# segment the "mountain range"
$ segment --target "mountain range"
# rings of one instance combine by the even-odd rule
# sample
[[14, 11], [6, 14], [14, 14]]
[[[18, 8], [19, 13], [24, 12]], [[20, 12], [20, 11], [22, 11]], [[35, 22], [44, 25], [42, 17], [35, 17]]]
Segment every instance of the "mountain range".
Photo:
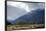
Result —
[[36, 10], [32, 10], [32, 13], [30, 12], [22, 16], [15, 20], [10, 23], [11, 22], [6, 21], [8, 25], [11, 24], [44, 24], [45, 23], [44, 19], [45, 20], [44, 16], [45, 17], [44, 9], [38, 9]]

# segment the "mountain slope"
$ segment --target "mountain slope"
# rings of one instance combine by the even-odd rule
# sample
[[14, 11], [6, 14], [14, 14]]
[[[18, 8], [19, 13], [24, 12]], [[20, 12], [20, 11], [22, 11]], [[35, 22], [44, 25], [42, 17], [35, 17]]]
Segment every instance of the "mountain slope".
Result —
[[29, 13], [21, 17], [16, 20], [16, 24], [30, 24], [35, 23], [40, 24], [44, 24], [44, 9], [39, 9], [32, 11], [32, 13]]
[[30, 12], [26, 14], [24, 16], [18, 17], [20, 18], [13, 20], [15, 21], [8, 22], [7, 20], [8, 25], [9, 23], [12, 24], [44, 24], [45, 20], [44, 22], [44, 9], [38, 9], [33, 11], [31, 12], [33, 13]]

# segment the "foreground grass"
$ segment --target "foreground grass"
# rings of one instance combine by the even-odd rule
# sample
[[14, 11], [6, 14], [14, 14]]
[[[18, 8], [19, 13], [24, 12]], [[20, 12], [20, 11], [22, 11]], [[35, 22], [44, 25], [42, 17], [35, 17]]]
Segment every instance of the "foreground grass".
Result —
[[31, 29], [40, 28], [44, 28], [45, 27], [44, 24], [26, 24], [24, 25], [9, 25], [7, 26], [7, 30], [13, 30], [24, 29]]

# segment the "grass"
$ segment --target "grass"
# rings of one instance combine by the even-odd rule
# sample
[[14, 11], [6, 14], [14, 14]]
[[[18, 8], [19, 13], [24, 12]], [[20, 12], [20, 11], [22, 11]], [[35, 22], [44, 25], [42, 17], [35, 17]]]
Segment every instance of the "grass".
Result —
[[26, 29], [33, 29], [40, 28], [44, 28], [45, 27], [44, 24], [25, 24], [23, 25], [9, 25], [7, 26], [7, 30], [15, 30]]

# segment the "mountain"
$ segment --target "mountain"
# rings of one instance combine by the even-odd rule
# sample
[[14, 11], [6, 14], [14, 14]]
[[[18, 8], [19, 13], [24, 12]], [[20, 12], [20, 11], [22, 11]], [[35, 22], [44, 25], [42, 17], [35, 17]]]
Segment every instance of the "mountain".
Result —
[[15, 20], [16, 22], [16, 24], [33, 24], [31, 23], [36, 24], [44, 24], [44, 9], [39, 9], [32, 11], [32, 14], [30, 11], [29, 13], [24, 15], [25, 16], [22, 16]]
[[45, 17], [44, 13], [44, 9], [39, 9], [35, 10], [32, 10], [32, 13], [30, 12], [22, 16], [17, 19], [15, 19], [15, 20], [10, 22], [6, 21], [7, 24], [44, 24], [45, 22], [45, 18], [43, 17]]

